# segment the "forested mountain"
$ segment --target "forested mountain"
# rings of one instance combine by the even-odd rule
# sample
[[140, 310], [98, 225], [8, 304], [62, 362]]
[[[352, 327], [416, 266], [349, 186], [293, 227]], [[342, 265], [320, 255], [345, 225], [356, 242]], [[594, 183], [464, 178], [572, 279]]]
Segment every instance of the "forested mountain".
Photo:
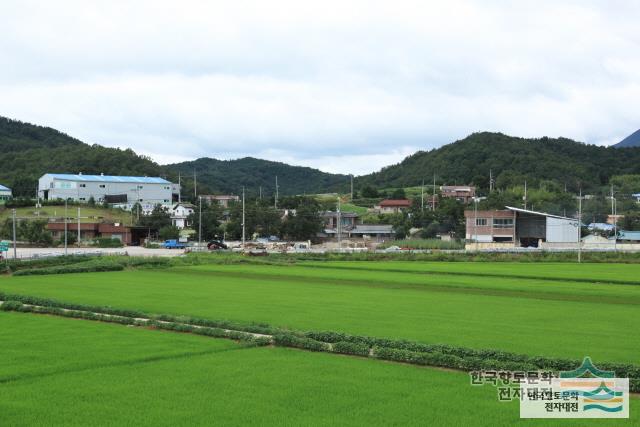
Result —
[[[34, 194], [38, 177], [47, 172], [68, 173], [163, 176], [177, 183], [178, 172], [182, 175], [183, 193], [188, 198], [193, 192], [193, 175], [195, 169], [198, 179], [198, 192], [231, 193], [238, 194], [244, 185], [249, 194], [257, 194], [261, 186], [264, 196], [271, 197], [275, 191], [275, 179], [278, 175], [279, 193], [285, 195], [339, 191], [348, 191], [349, 176], [326, 173], [315, 169], [247, 157], [235, 160], [219, 160], [208, 158], [162, 166], [132, 151], [86, 144], [57, 130], [0, 117], [0, 183], [12, 188], [15, 196], [30, 196]], [[563, 138], [524, 139], [497, 133], [482, 132], [473, 134], [461, 140], [427, 152], [418, 152], [397, 164], [355, 179], [356, 190], [369, 186], [381, 188], [418, 186], [423, 181], [431, 184], [434, 173], [438, 184], [474, 184], [488, 189], [490, 170], [495, 180], [496, 189], [523, 184], [525, 180], [533, 187], [543, 181], [552, 181], [572, 191], [582, 188], [586, 190], [607, 184], [612, 175], [640, 174], [640, 147], [621, 149], [584, 144]]]
[[192, 161], [169, 165], [165, 167], [175, 174], [179, 172], [190, 181], [196, 171], [198, 186], [205, 185], [210, 191], [217, 192], [239, 194], [243, 185], [250, 194], [258, 194], [261, 186], [263, 195], [270, 196], [275, 193], [275, 181], [277, 175], [278, 179], [279, 194], [286, 195], [321, 193], [348, 188], [349, 176], [327, 173], [307, 167], [293, 166], [283, 163], [247, 157], [235, 160], [220, 160], [209, 158], [202, 158]]
[[488, 189], [491, 170], [497, 188], [505, 188], [514, 185], [521, 185], [526, 181], [533, 186], [544, 180], [554, 181], [567, 189], [574, 191], [581, 187], [586, 190], [606, 184], [612, 175], [640, 174], [640, 148], [619, 149], [585, 144], [563, 138], [551, 138], [529, 139], [513, 137], [498, 133], [481, 132], [473, 134], [461, 140], [427, 152], [418, 152], [395, 165], [384, 168], [378, 172], [356, 178], [357, 187], [372, 186], [380, 188], [391, 187], [404, 187], [420, 185], [423, 179], [430, 184], [435, 173], [438, 184], [475, 184]]
[[343, 188], [347, 187], [348, 177], [326, 173], [312, 168], [293, 166], [282, 163], [250, 158], [226, 161], [205, 158], [173, 165], [161, 166], [146, 157], [138, 155], [130, 149], [125, 150], [104, 147], [96, 144], [90, 145], [54, 129], [0, 117], [0, 183], [13, 189], [14, 196], [33, 197], [38, 178], [45, 173], [69, 173], [162, 176], [177, 183], [178, 173], [182, 172], [183, 195], [188, 199], [193, 193], [193, 172], [197, 171], [199, 192], [233, 193], [238, 194], [245, 185], [249, 193], [257, 194], [261, 185], [265, 196], [271, 196], [275, 190], [275, 177], [278, 176], [280, 195], [324, 192], [337, 189], [341, 183]]
[[161, 167], [148, 158], [138, 155], [129, 149], [125, 150], [104, 147], [99, 145], [88, 145], [70, 136], [51, 128], [34, 125], [0, 117], [0, 183], [13, 189], [14, 196], [34, 196], [38, 178], [45, 173], [74, 173], [97, 174], [101, 173], [117, 175], [160, 175], [164, 173]]
[[617, 148], [640, 147], [640, 130], [638, 130], [633, 133], [624, 139], [620, 142], [614, 145], [615, 148]]

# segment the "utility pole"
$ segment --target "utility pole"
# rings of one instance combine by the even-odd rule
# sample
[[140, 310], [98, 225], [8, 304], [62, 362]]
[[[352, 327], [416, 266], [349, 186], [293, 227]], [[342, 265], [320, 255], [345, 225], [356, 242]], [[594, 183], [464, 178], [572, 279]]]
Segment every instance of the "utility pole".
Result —
[[81, 213], [81, 209], [79, 205], [78, 207], [77, 212], [77, 246], [80, 247], [81, 226], [81, 221], [80, 217]]
[[275, 179], [275, 197], [274, 206], [277, 210], [279, 192], [278, 185], [278, 178], [276, 174]]
[[262, 186], [259, 186], [259, 199], [262, 200]]
[[197, 176], [195, 168], [194, 169], [194, 199], [197, 198]]
[[434, 172], [433, 179], [433, 186], [432, 205], [432, 211], [435, 211], [436, 195], [436, 176]]
[[490, 187], [490, 194], [493, 190], [494, 184], [493, 178], [492, 171], [490, 168], [490, 183], [489, 181]]
[[350, 177], [350, 181], [351, 187], [350, 186], [351, 191], [351, 195], [350, 200], [353, 201], [354, 190], [353, 189], [353, 176], [351, 173]]
[[14, 259], [17, 259], [17, 243], [16, 222], [16, 209], [12, 209], [12, 214], [13, 222], [12, 220], [13, 241], [13, 245]]
[[178, 189], [178, 203], [181, 203], [181, 173], [179, 172]]
[[611, 214], [614, 227], [614, 250], [617, 250], [617, 205], [616, 200], [614, 194], [614, 188], [612, 183], [611, 188], [611, 196], [612, 216]]
[[341, 217], [341, 201], [339, 196], [338, 195], [337, 206], [337, 233], [338, 247], [340, 253], [341, 251], [341, 236], [342, 232]]
[[474, 230], [475, 234], [474, 238], [475, 242], [476, 252], [478, 251], [478, 234], [477, 229], [478, 225], [477, 216], [478, 201], [477, 197], [474, 196]]
[[422, 180], [421, 193], [421, 211], [424, 211], [424, 179]]
[[526, 211], [527, 207], [527, 182], [525, 179], [524, 186], [524, 195], [523, 199], [524, 203], [524, 208]]
[[578, 233], [578, 262], [581, 263], [581, 257], [582, 245], [581, 236], [582, 214], [582, 190], [580, 187], [579, 198], [579, 204], [578, 225], [577, 229]]
[[199, 201], [199, 223], [198, 242], [198, 250], [200, 250], [202, 246], [201, 244], [202, 242], [202, 196], [198, 197]]
[[243, 185], [242, 194], [242, 248], [244, 251], [245, 245], [245, 241], [246, 237], [245, 230], [245, 189]]
[[68, 203], [68, 199], [65, 199], [65, 208], [64, 229], [64, 251], [65, 257], [68, 253], [67, 240], [68, 218], [68, 209], [67, 211]]

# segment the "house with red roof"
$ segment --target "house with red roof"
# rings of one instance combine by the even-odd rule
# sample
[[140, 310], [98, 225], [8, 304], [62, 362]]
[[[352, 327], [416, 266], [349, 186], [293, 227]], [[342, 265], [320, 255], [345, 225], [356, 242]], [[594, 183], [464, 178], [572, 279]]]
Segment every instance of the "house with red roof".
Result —
[[378, 212], [384, 214], [390, 214], [399, 213], [409, 209], [411, 206], [411, 201], [406, 199], [387, 199], [380, 202], [374, 209]]

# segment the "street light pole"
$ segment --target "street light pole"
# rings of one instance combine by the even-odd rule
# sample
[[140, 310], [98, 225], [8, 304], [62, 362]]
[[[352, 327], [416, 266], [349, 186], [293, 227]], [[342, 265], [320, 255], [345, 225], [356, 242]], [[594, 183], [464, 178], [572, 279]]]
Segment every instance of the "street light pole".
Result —
[[80, 217], [81, 213], [81, 209], [82, 208], [78, 207], [77, 214], [77, 246], [80, 247], [81, 226], [81, 222]]
[[17, 243], [16, 222], [16, 209], [12, 209], [12, 214], [13, 222], [12, 220], [13, 241], [13, 245], [14, 259], [18, 258], [17, 257]]
[[199, 223], [198, 242], [198, 250], [200, 250], [202, 245], [201, 246], [202, 238], [202, 197], [200, 196], [198, 197], [199, 201]]
[[67, 232], [68, 224], [67, 226], [68, 216], [68, 212], [67, 207], [68, 209], [68, 202], [66, 198], [65, 200], [65, 209], [64, 228], [64, 251], [65, 257], [68, 253], [67, 242]]
[[341, 201], [339, 196], [338, 195], [337, 212], [337, 225], [338, 247], [340, 253], [341, 251], [341, 237], [342, 232], [341, 215]]
[[579, 197], [579, 203], [578, 224], [577, 228], [578, 248], [578, 263], [581, 263], [581, 257], [582, 243], [581, 236], [582, 214], [582, 191], [580, 188]]
[[477, 214], [478, 200], [475, 196], [474, 199], [474, 238], [475, 242], [476, 252], [478, 251], [478, 236], [477, 227], [478, 227]]
[[[246, 239], [245, 228], [245, 189], [243, 185], [242, 194], [242, 248], [244, 251], [245, 245], [245, 240]], [[277, 202], [277, 195], [276, 197], [276, 204]], [[276, 178], [276, 183], [277, 181], [277, 176]]]

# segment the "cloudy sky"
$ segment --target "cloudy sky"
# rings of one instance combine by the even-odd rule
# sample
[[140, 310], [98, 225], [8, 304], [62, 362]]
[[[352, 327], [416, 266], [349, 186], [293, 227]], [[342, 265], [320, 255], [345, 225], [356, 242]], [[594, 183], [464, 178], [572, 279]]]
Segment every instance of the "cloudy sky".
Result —
[[205, 156], [226, 159], [251, 156], [316, 167], [326, 171], [362, 174], [396, 162], [416, 150], [434, 148], [480, 130], [499, 131], [518, 136], [563, 136], [595, 144], [613, 144], [640, 127], [640, 1], [490, 1], [344, 1], [158, 1], [47, 1], [3, 0], [0, 7], [0, 115], [56, 128], [89, 143], [131, 148], [164, 163]]

